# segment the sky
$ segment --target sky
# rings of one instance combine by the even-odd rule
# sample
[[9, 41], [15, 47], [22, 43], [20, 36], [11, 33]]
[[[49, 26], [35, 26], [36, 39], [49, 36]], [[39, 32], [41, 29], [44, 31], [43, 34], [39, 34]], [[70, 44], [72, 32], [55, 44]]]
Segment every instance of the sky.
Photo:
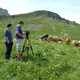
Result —
[[79, 7], [80, 3], [80, 0], [0, 0], [0, 7], [4, 9], [7, 9], [10, 15], [20, 14], [27, 13], [39, 10], [45, 10], [53, 12], [58, 14], [63, 18], [67, 19], [71, 21], [76, 21], [74, 22], [80, 23], [80, 5]]

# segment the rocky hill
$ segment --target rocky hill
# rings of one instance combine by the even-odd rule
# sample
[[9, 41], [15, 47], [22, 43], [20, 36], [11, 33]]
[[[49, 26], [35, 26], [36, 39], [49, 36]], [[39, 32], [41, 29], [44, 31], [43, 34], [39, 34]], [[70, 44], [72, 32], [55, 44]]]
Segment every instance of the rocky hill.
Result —
[[[26, 15], [32, 17], [40, 17], [47, 18], [45, 17], [50, 18], [51, 18], [56, 21], [69, 24], [71, 23], [71, 21], [64, 19], [66, 18], [59, 17], [61, 16], [56, 13], [50, 11], [42, 10], [37, 10], [39, 11], [35, 11], [30, 13], [24, 14], [14, 15], [11, 17], [18, 17], [23, 16], [24, 17], [25, 16], [26, 18]], [[74, 22], [72, 22], [72, 23], [73, 23]]]
[[40, 11], [35, 11], [31, 13], [29, 13], [33, 16], [38, 16], [49, 17], [55, 20], [56, 21], [58, 21], [64, 23], [70, 24], [71, 23], [75, 23], [76, 25], [76, 22], [74, 20], [73, 22], [61, 17], [59, 17], [61, 16], [56, 13], [50, 11], [42, 10], [38, 10]]
[[8, 11], [5, 9], [0, 8], [0, 15], [9, 15]]

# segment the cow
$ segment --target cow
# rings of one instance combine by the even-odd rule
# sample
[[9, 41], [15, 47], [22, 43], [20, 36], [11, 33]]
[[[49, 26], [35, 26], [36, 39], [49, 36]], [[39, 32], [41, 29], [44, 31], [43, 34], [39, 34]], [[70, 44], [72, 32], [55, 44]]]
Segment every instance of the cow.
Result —
[[63, 41], [63, 39], [56, 36], [49, 35], [47, 39], [48, 42], [54, 41], [52, 42], [61, 43], [59, 42]]
[[70, 43], [70, 39], [67, 35], [66, 40], [66, 45], [69, 45]]
[[80, 46], [80, 41], [78, 41], [78, 45]]
[[42, 36], [41, 36], [38, 38], [36, 39], [41, 40], [47, 41], [47, 39], [49, 35], [47, 34]]
[[72, 45], [77, 46], [79, 46], [79, 42], [75, 40], [73, 40], [72, 43]]

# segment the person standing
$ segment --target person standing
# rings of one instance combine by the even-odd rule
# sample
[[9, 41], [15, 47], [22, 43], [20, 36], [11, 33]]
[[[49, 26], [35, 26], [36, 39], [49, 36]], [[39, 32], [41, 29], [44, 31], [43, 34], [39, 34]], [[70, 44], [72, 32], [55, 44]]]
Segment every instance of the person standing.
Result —
[[14, 31], [16, 43], [16, 59], [18, 59], [19, 60], [21, 56], [22, 46], [22, 39], [24, 38], [23, 35], [22, 29], [21, 29], [24, 24], [23, 20], [22, 22], [21, 20], [18, 24], [18, 26], [17, 24]]
[[4, 40], [6, 47], [5, 57], [6, 59], [10, 59], [10, 56], [12, 51], [13, 41], [12, 37], [12, 33], [11, 28], [12, 30], [12, 24], [8, 24], [6, 29], [4, 31]]

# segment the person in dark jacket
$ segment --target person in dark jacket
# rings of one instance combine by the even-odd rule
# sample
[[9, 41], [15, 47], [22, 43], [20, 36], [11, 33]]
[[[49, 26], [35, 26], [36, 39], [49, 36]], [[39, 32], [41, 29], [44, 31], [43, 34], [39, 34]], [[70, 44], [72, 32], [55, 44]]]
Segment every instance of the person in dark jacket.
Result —
[[12, 24], [8, 24], [6, 29], [4, 31], [4, 39], [6, 48], [5, 57], [6, 59], [10, 59], [10, 57], [12, 49], [13, 43], [12, 34], [11, 27], [12, 29]]

